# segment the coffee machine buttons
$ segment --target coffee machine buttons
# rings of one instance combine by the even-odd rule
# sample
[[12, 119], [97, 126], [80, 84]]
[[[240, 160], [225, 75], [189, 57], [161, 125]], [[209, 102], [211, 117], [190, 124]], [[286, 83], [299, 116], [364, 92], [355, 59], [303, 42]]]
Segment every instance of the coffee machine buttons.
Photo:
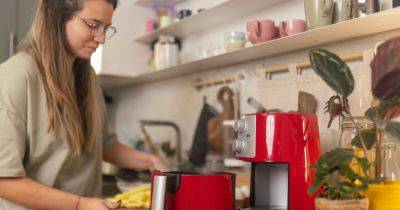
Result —
[[234, 126], [234, 130], [235, 132], [242, 133], [244, 130], [245, 132], [246, 127], [246, 123], [245, 119], [241, 118], [243, 119], [241, 119], [237, 121], [235, 121]]
[[256, 116], [254, 115], [243, 115], [240, 120], [235, 122], [235, 130], [237, 133], [237, 138], [233, 143], [232, 147], [235, 152], [237, 157], [242, 157], [251, 158], [255, 157], [256, 137]]

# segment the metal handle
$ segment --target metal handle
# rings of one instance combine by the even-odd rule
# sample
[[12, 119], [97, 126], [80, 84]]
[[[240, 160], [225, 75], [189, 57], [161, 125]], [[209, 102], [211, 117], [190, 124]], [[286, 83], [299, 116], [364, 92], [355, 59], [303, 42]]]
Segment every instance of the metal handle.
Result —
[[9, 57], [10, 57], [14, 54], [15, 48], [15, 37], [14, 33], [10, 33], [9, 40]]
[[166, 190], [167, 180], [167, 176], [158, 175], [154, 176], [152, 193], [151, 210], [165, 210], [165, 200]]

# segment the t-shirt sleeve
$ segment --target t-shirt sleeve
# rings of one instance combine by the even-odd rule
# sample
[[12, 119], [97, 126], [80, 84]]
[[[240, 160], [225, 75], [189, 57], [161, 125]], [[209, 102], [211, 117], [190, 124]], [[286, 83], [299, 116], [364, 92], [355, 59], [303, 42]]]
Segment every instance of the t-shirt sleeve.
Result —
[[20, 177], [25, 176], [25, 170], [23, 164], [23, 159], [25, 154], [26, 140], [26, 123], [11, 112], [5, 109], [0, 107], [0, 177]]
[[0, 177], [18, 177], [25, 176], [25, 172], [23, 162], [25, 154], [27, 135], [26, 129], [27, 95], [27, 88], [28, 78], [27, 73], [24, 69], [23, 62], [20, 62], [18, 57], [15, 57], [0, 66]]
[[110, 146], [116, 142], [117, 142], [117, 138], [116, 134], [110, 125], [108, 121], [108, 117], [105, 117], [103, 132], [103, 150]]

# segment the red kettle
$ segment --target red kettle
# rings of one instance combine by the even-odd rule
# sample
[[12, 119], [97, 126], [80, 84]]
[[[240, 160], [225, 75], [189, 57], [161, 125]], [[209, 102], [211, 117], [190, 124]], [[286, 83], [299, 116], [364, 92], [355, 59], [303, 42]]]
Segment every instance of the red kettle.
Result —
[[152, 173], [151, 206], [150, 210], [235, 210], [235, 174], [227, 173], [196, 173], [174, 172], [164, 172], [156, 171]]

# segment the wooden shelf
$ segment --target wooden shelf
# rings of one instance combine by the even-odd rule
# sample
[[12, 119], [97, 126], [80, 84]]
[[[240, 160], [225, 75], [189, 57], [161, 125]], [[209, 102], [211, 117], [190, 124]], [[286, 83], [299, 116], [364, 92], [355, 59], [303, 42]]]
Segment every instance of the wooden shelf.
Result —
[[331, 43], [354, 39], [382, 32], [398, 29], [400, 29], [400, 8], [397, 8], [355, 19], [311, 30], [291, 36], [270, 41], [246, 48], [231, 52], [199, 60], [169, 68], [129, 78], [120, 77], [101, 76], [105, 82], [104, 87], [108, 89], [116, 88], [164, 79], [202, 71], [251, 61], [276, 55], [293, 52], [294, 51], [307, 49]]
[[159, 35], [170, 35], [182, 38], [192, 34], [198, 31], [209, 28], [213, 26], [221, 24], [233, 19], [241, 17], [273, 6], [289, 0], [229, 0], [217, 6], [194, 15], [183, 19], [167, 27], [159, 29], [150, 33], [141, 36], [135, 39], [136, 41], [148, 44], [157, 39], [158, 39]]
[[174, 5], [178, 4], [187, 0], [136, 0], [134, 3], [144, 7], [152, 8], [153, 4], [156, 3], [161, 3], [172, 2], [173, 6]]

